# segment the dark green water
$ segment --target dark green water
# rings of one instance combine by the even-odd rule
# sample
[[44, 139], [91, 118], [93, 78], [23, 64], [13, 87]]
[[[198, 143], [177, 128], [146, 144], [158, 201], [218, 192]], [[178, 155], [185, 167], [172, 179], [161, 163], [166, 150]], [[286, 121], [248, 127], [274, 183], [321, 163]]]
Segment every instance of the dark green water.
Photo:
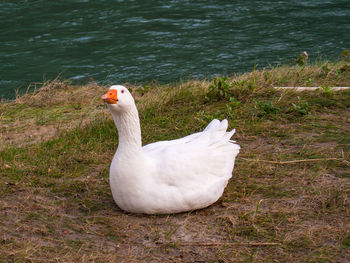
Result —
[[92, 78], [101, 83], [121, 83], [125, 82], [142, 83], [157, 80], [161, 82], [169, 82], [181, 79], [211, 77], [217, 74], [227, 74], [251, 70], [256, 63], [260, 67], [288, 62], [306, 49], [312, 59], [319, 54], [331, 59], [339, 56], [341, 51], [350, 47], [350, 0], [318, 1], [239, 1], [217, 0], [167, 1], [153, 0], [105, 1], [72, 0], [52, 1], [18, 1], [0, 0], [0, 96], [13, 97], [15, 88], [25, 89], [29, 83], [52, 79], [59, 76], [83, 83]]

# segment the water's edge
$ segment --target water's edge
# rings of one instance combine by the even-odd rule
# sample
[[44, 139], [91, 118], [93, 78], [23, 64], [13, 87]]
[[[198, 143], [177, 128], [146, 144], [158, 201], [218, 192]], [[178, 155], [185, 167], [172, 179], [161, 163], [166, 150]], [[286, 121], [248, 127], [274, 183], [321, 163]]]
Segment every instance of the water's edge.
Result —
[[136, 84], [153, 82], [167, 83], [181, 80], [211, 78], [216, 75], [228, 75], [250, 71], [256, 64], [258, 68], [287, 63], [294, 59], [306, 49], [311, 60], [315, 60], [321, 53], [326, 59], [335, 59], [341, 51], [350, 47], [350, 2], [346, 0], [317, 1], [305, 0], [296, 2], [290, 1], [247, 1], [236, 3], [228, 0], [212, 1], [126, 1], [120, 0], [113, 3], [103, 0], [97, 2], [68, 0], [58, 2], [39, 0], [34, 2], [5, 0], [0, 2], [0, 93], [0, 97], [14, 97], [14, 88], [25, 92], [30, 82], [42, 82], [56, 78], [69, 79], [74, 83], [83, 84], [92, 80], [101, 84], [130, 82]]

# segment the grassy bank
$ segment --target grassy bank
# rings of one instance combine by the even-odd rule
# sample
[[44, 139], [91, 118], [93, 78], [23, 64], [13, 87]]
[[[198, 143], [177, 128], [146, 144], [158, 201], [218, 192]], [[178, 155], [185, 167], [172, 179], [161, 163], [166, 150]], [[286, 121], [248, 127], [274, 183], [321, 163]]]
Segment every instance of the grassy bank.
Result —
[[[262, 70], [228, 78], [218, 78], [213, 81], [197, 81], [168, 85], [131, 86], [139, 108], [144, 144], [160, 140], [174, 139], [201, 130], [214, 118], [228, 118], [230, 128], [236, 127], [237, 132], [234, 138], [242, 147], [232, 178], [221, 199], [209, 208], [194, 212], [165, 216], [147, 216], [124, 213], [114, 203], [109, 189], [108, 178], [109, 165], [118, 143], [117, 131], [106, 108], [99, 98], [107, 88], [91, 83], [85, 86], [74, 86], [58, 81], [43, 84], [36, 92], [22, 96], [11, 102], [3, 102], [0, 106], [1, 147], [0, 162], [0, 262], [197, 262], [346, 262], [350, 260], [350, 90], [333, 92], [330, 86], [350, 86], [350, 64], [344, 61], [335, 63], [324, 62], [317, 65], [281, 67], [269, 70]], [[322, 86], [319, 91], [303, 92], [274, 90], [272, 86]]]

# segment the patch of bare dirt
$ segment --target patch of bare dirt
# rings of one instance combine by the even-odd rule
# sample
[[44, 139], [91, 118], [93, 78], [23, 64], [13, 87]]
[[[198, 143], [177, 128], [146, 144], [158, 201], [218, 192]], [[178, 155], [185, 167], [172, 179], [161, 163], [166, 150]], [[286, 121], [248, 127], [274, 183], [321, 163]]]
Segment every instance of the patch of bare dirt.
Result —
[[[0, 149], [6, 145], [14, 145], [21, 146], [35, 143], [48, 140], [52, 138], [57, 135], [58, 127], [49, 124], [44, 126], [34, 125], [29, 121], [27, 127], [17, 128], [11, 126], [11, 131], [5, 131], [1, 133], [0, 141], [1, 143]], [[16, 124], [12, 125], [15, 126]]]

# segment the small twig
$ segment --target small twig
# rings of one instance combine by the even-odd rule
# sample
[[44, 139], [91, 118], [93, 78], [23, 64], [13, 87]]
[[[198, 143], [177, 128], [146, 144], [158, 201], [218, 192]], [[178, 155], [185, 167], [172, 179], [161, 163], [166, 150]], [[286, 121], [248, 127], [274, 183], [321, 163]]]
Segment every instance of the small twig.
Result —
[[261, 200], [257, 201], [256, 206], [256, 208], [253, 215], [252, 222], [253, 227], [259, 232], [259, 230], [257, 226], [255, 224], [255, 219], [258, 212], [259, 208], [260, 205], [263, 200], [262, 198]]
[[[278, 89], [285, 90], [291, 89], [297, 91], [302, 91], [307, 90], [309, 91], [322, 90], [322, 87], [296, 87], [292, 86], [294, 87], [274, 87], [274, 89]], [[345, 90], [350, 89], [350, 87], [330, 87], [330, 90], [334, 91]]]
[[262, 242], [264, 243], [256, 242], [236, 242], [232, 243], [214, 242], [183, 242], [185, 243], [180, 243], [176, 245], [183, 246], [272, 246], [281, 245], [280, 243], [270, 242]]
[[345, 160], [342, 158], [327, 158], [309, 159], [296, 160], [286, 161], [275, 161], [263, 160], [255, 159], [243, 158], [239, 158], [246, 161], [261, 162], [277, 164], [290, 164], [304, 162], [324, 161], [333, 160]]
[[346, 160], [343, 160], [343, 163], [346, 165], [350, 167], [350, 162]]

